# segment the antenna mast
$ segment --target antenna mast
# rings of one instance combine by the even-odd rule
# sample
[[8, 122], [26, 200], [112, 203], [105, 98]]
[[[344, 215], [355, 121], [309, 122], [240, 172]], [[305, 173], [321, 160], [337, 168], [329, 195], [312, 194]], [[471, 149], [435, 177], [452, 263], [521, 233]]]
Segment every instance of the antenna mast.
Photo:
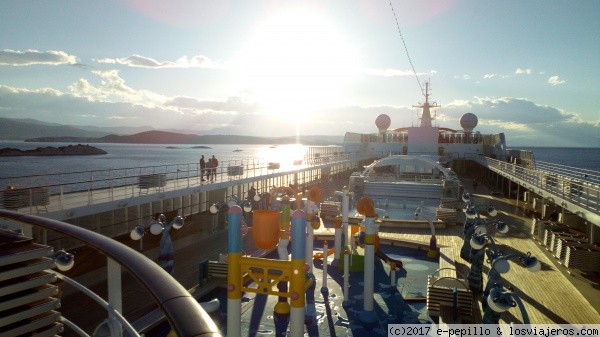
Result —
[[423, 109], [422, 112], [420, 119], [421, 119], [420, 127], [432, 127], [432, 120], [436, 118], [431, 116], [430, 109], [430, 108], [434, 108], [441, 107], [435, 102], [434, 101], [431, 105], [428, 100], [429, 96], [429, 82], [425, 82], [425, 91], [424, 95], [425, 97], [425, 101], [423, 104], [416, 106], [412, 106], [414, 107]]

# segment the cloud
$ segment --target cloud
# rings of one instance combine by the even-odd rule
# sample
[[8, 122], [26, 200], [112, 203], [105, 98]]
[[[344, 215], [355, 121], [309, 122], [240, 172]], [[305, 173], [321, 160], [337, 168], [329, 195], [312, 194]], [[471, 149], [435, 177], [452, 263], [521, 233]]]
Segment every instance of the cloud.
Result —
[[101, 101], [120, 102], [144, 105], [150, 107], [161, 105], [168, 99], [163, 96], [147, 90], [136, 90], [126, 85], [125, 80], [120, 77], [118, 70], [100, 70], [91, 72], [102, 79], [98, 86], [91, 85], [87, 79], [81, 79], [68, 87], [69, 93], [77, 97], [84, 97], [91, 101]]
[[550, 76], [552, 77], [548, 78], [548, 83], [553, 86], [560, 85], [566, 83], [566, 81], [560, 79], [559, 76]]
[[[220, 99], [205, 99], [181, 96], [168, 97], [159, 93], [133, 88], [122, 78], [117, 70], [92, 71], [96, 78], [82, 78], [70, 85], [65, 92], [51, 88], [29, 89], [0, 85], [0, 109], [4, 118], [31, 118], [49, 122], [64, 122], [71, 125], [130, 126], [150, 125], [157, 129], [185, 130], [189, 133], [212, 133], [263, 136], [281, 136], [317, 134], [332, 135], [342, 135], [346, 132], [367, 133], [376, 133], [375, 119], [379, 114], [387, 114], [391, 119], [391, 129], [418, 125], [417, 110], [409, 107], [384, 105], [376, 106], [349, 105], [303, 112], [298, 115], [292, 115], [287, 111], [265, 113], [262, 106], [236, 95]], [[504, 132], [510, 146], [563, 146], [600, 147], [600, 120], [586, 121], [577, 114], [522, 98], [500, 97], [476, 97], [449, 102], [438, 109], [436, 123], [444, 127], [460, 130], [460, 117], [468, 111], [478, 116], [479, 122], [475, 130], [485, 134]]]
[[212, 60], [205, 56], [199, 55], [188, 58], [186, 55], [174, 61], [164, 61], [160, 62], [152, 58], [151, 58], [135, 54], [128, 57], [122, 58], [107, 58], [95, 60], [99, 63], [112, 64], [120, 64], [132, 67], [157, 69], [162, 68], [220, 68], [224, 66], [222, 63]]
[[497, 76], [496, 74], [486, 74], [482, 77], [485, 79], [488, 79], [493, 78]]
[[18, 51], [8, 49], [0, 50], [0, 65], [20, 66], [24, 66], [40, 64], [53, 65], [60, 65], [64, 64], [75, 65], [78, 63], [77, 57], [68, 54], [62, 51], [51, 51], [41, 52], [36, 50]]
[[445, 107], [463, 113], [470, 112], [475, 114], [479, 117], [480, 121], [496, 121], [504, 123], [533, 124], [544, 124], [570, 121], [575, 119], [576, 115], [571, 113], [567, 113], [561, 110], [547, 106], [539, 105], [527, 99], [502, 97], [504, 98], [482, 98], [476, 97], [472, 100], [468, 101], [455, 101], [445, 105]]
[[525, 69], [517, 68], [515, 72], [515, 74], [526, 74], [528, 75], [532, 73], [532, 69]]
[[164, 105], [181, 109], [189, 109], [194, 111], [197, 113], [211, 112], [220, 113], [231, 113], [235, 114], [246, 113], [255, 113], [259, 112], [261, 108], [258, 104], [247, 102], [243, 99], [239, 97], [230, 97], [223, 101], [208, 101], [187, 97], [174, 97], [165, 102]]

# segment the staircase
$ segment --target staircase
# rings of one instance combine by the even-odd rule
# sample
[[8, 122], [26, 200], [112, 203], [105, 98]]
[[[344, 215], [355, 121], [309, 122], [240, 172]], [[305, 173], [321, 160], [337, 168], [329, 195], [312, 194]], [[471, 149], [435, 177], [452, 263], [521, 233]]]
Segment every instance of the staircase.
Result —
[[34, 243], [32, 239], [12, 231], [0, 229], [0, 336], [6, 337], [17, 336], [53, 336], [63, 332], [63, 325], [60, 321], [60, 313], [56, 311], [60, 306], [60, 300], [58, 299], [59, 289], [53, 284], [56, 280], [55, 274], [48, 270], [55, 267], [54, 259], [47, 257], [52, 255], [53, 251], [52, 247]]

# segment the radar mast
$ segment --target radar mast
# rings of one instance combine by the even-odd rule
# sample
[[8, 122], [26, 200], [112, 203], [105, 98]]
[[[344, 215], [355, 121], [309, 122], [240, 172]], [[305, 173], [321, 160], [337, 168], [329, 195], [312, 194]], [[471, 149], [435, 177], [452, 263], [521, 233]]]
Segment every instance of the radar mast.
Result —
[[430, 109], [431, 107], [435, 108], [440, 107], [436, 102], [434, 102], [430, 105], [428, 98], [429, 98], [429, 82], [425, 82], [425, 87], [426, 87], [424, 95], [425, 97], [425, 101], [422, 105], [412, 106], [418, 108], [422, 108], [422, 113], [420, 118], [421, 122], [420, 123], [420, 127], [432, 127], [432, 120], [435, 119], [431, 116]]

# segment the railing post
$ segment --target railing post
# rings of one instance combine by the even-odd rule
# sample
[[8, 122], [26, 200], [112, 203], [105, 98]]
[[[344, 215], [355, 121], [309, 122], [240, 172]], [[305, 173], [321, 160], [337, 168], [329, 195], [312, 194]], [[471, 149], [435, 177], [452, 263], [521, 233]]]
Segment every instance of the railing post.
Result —
[[92, 184], [93, 178], [93, 174], [90, 174], [89, 182], [88, 193], [88, 205], [91, 205], [93, 202], [93, 196], [92, 198], [93, 188]]
[[59, 209], [62, 210], [64, 209], [64, 205], [63, 203], [64, 201], [63, 196], [64, 198], [63, 187], [61, 184], [59, 187]]
[[[107, 258], [107, 264], [108, 296], [108, 302], [111, 307], [116, 311], [122, 314], [122, 294], [121, 271], [121, 266], [111, 258]], [[121, 324], [117, 321], [113, 315], [109, 314], [109, 321], [111, 325], [116, 328], [114, 332], [117, 334], [112, 337], [122, 337], [122, 331]]]

